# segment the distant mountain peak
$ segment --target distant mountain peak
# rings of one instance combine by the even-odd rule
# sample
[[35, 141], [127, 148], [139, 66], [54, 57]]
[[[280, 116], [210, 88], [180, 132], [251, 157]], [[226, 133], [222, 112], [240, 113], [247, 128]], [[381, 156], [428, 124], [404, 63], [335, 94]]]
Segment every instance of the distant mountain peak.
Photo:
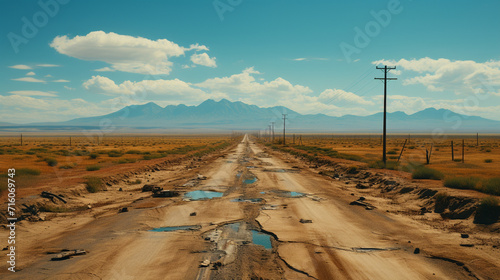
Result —
[[157, 104], [156, 103], [151, 101], [152, 102], [150, 102], [143, 104], [137, 104], [128, 106], [128, 107], [135, 108], [141, 107], [144, 108], [163, 108]]

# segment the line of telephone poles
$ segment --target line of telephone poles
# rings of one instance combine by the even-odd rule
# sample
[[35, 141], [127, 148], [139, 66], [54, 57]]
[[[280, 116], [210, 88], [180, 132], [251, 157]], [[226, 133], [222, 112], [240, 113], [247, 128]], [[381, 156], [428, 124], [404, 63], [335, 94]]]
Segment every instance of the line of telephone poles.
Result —
[[[266, 133], [270, 141], [273, 142], [275, 141], [275, 126], [276, 122], [270, 122], [270, 123], [266, 129]], [[283, 145], [287, 144], [286, 143], [286, 124], [287, 114], [282, 114], [283, 120]], [[267, 132], [268, 130], [268, 134]]]
[[396, 69], [396, 67], [389, 67], [386, 65], [383, 67], [376, 67], [376, 69], [378, 69], [383, 70], [384, 74], [384, 78], [375, 78], [373, 79], [379, 80], [383, 80], [384, 82], [384, 103], [383, 124], [383, 159], [384, 165], [385, 167], [387, 161], [386, 152], [386, 119], [387, 99], [387, 81], [390, 80], [397, 80], [397, 78], [388, 78], [387, 75], [388, 72], [393, 69]]

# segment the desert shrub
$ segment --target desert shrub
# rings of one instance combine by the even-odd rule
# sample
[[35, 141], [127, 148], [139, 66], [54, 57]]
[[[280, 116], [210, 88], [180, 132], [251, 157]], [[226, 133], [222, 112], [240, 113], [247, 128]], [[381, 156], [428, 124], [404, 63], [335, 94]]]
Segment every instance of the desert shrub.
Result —
[[494, 178], [486, 179], [482, 181], [478, 189], [479, 191], [490, 194], [496, 195], [500, 195], [500, 177], [496, 177]]
[[369, 167], [372, 168], [380, 169], [384, 168], [384, 164], [382, 160], [381, 162], [380, 160], [378, 161], [373, 161], [369, 163]]
[[487, 163], [491, 163], [494, 161], [491, 159], [485, 159], [484, 162]]
[[413, 145], [412, 145], [407, 148], [411, 149], [415, 149], [417, 147]]
[[18, 168], [20, 169], [16, 169], [16, 176], [22, 175], [20, 176], [26, 175], [37, 176], [41, 174], [41, 171], [37, 169], [27, 168]]
[[88, 171], [95, 171], [100, 170], [101, 166], [97, 165], [89, 165], [91, 166], [87, 166], [86, 169]]
[[137, 150], [130, 150], [125, 153], [127, 154], [141, 154], [141, 151]]
[[72, 153], [68, 150], [66, 150], [60, 149], [62, 150], [58, 150], [56, 153], [63, 156], [70, 156], [71, 154]]
[[491, 149], [487, 148], [489, 149], [485, 149], [485, 152], [489, 152], [487, 153], [491, 152]]
[[101, 178], [97, 177], [87, 177], [86, 183], [85, 181], [87, 191], [91, 193], [95, 193], [104, 190], [104, 185]]
[[123, 153], [117, 150], [112, 150], [108, 152], [108, 156], [111, 157], [119, 157], [123, 156]]
[[89, 154], [89, 152], [85, 150], [75, 150], [73, 153], [74, 155], [79, 156], [84, 156]]
[[371, 161], [368, 166], [371, 168], [382, 169], [397, 170], [399, 166], [399, 163], [395, 161], [387, 161], [385, 167], [383, 161], [379, 160], [380, 161]]
[[96, 159], [98, 156], [98, 154], [96, 153], [92, 153], [89, 155], [90, 159]]
[[398, 151], [393, 150], [387, 151], [386, 155], [387, 154], [394, 155], [398, 153], [396, 152]]
[[143, 155], [143, 157], [144, 160], [148, 160], [160, 158], [167, 156], [164, 154], [147, 154]]
[[140, 184], [143, 182], [139, 179], [134, 180], [136, 181], [131, 182], [131, 184]]
[[422, 167], [415, 168], [412, 173], [412, 178], [415, 179], [425, 179], [440, 180], [443, 178], [443, 174], [437, 170], [430, 168], [422, 166]]
[[435, 208], [434, 212], [438, 213], [442, 213], [448, 207], [449, 203], [449, 197], [447, 193], [443, 192], [440, 192], [435, 195]]
[[358, 173], [358, 167], [356, 166], [350, 166], [346, 171], [347, 174], [354, 174]]
[[74, 168], [74, 165], [70, 164], [67, 164], [59, 166], [59, 169], [70, 169]]
[[138, 160], [134, 159], [121, 159], [115, 162], [116, 163], [120, 164], [133, 163], [137, 161]]
[[55, 158], [45, 158], [44, 160], [47, 164], [49, 166], [53, 166], [51, 167], [57, 166], [58, 162]]
[[498, 207], [499, 201], [494, 197], [487, 197], [482, 199], [476, 210], [476, 213], [474, 219], [474, 223], [485, 224], [490, 224], [494, 223], [498, 220], [499, 214], [499, 205]]
[[479, 178], [475, 177], [453, 177], [445, 180], [444, 185], [445, 187], [457, 189], [475, 189], [475, 188], [479, 181]]

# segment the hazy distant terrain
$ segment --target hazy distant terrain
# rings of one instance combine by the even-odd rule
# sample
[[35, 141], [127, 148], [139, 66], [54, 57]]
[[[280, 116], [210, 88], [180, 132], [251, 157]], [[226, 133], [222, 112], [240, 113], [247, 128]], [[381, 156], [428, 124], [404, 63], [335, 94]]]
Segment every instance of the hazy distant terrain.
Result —
[[[382, 113], [365, 116], [347, 115], [340, 117], [333, 117], [322, 114], [310, 115], [303, 115], [282, 106], [268, 108], [264, 108], [239, 102], [233, 102], [223, 99], [217, 102], [209, 99], [197, 106], [170, 105], [163, 108], [152, 102], [142, 105], [132, 105], [107, 115], [84, 118], [79, 118], [63, 122], [34, 123], [21, 125], [17, 124], [0, 123], [0, 130], [7, 131], [60, 131], [86, 129], [98, 129], [102, 126], [111, 127], [116, 131], [122, 132], [149, 129], [181, 129], [188, 130], [193, 129], [209, 131], [248, 130], [264, 130], [271, 122], [275, 122], [275, 129], [282, 130], [282, 113], [287, 114], [287, 131], [338, 133], [346, 132], [359, 133], [376, 133], [381, 131]], [[462, 115], [449, 110], [428, 108], [419, 112], [409, 115], [403, 112], [388, 113], [388, 132], [412, 132], [431, 133], [435, 132], [454, 133], [470, 133], [474, 132], [491, 133], [500, 133], [500, 122], [479, 117]]]

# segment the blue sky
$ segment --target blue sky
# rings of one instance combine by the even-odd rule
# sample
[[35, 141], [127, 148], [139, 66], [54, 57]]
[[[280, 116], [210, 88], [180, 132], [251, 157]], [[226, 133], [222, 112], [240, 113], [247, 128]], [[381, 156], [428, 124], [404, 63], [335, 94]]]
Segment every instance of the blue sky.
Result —
[[292, 1], [229, 0], [205, 1], [98, 1], [42, 0], [38, 1], [2, 1], [1, 34], [2, 61], [0, 67], [0, 121], [18, 123], [67, 120], [78, 117], [106, 114], [128, 105], [152, 101], [162, 106], [182, 103], [194, 106], [209, 98], [237, 100], [264, 107], [282, 105], [302, 113], [321, 113], [337, 116], [347, 114], [366, 115], [382, 111], [383, 84], [373, 79], [384, 74], [374, 66], [385, 64], [398, 67], [390, 75], [399, 79], [389, 83], [389, 111], [403, 111], [410, 114], [428, 107], [445, 108], [462, 113], [500, 120], [500, 1], [494, 1]]

